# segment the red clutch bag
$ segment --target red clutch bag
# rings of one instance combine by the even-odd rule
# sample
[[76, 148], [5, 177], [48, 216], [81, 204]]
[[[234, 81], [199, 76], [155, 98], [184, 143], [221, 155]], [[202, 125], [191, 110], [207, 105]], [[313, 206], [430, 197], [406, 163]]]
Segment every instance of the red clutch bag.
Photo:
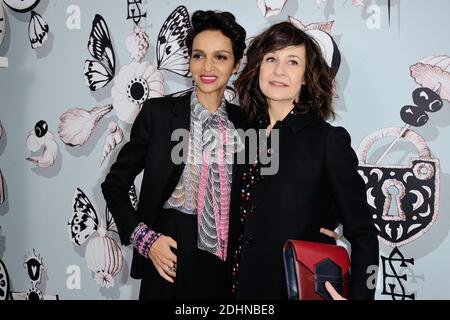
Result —
[[350, 267], [350, 260], [347, 251], [343, 247], [335, 245], [321, 243], [296, 240], [287, 240], [284, 245], [283, 250], [283, 255], [289, 300], [330, 300], [332, 299], [325, 287], [325, 282], [329, 281], [340, 295], [348, 299], [349, 293]]

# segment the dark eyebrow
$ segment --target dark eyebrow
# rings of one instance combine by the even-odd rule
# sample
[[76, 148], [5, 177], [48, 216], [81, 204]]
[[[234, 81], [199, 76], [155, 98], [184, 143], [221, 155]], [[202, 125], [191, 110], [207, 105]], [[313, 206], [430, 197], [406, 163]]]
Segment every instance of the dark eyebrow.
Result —
[[233, 53], [227, 50], [218, 50], [214, 52], [217, 53], [224, 53], [231, 54]]
[[[227, 50], [217, 50], [213, 52], [216, 53], [224, 53], [231, 54], [233, 53]], [[192, 52], [200, 53], [204, 54], [203, 50], [199, 49], [193, 49]]]

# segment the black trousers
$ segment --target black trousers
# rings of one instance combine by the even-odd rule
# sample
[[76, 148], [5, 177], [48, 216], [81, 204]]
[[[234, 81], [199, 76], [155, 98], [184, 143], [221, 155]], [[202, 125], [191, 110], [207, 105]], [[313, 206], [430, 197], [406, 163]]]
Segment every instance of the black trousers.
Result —
[[148, 265], [145, 269], [142, 278], [139, 298], [142, 300], [146, 299], [163, 300], [214, 300], [231, 299], [231, 276], [229, 272], [228, 264], [209, 252], [197, 249], [197, 216], [193, 215], [185, 214], [173, 209], [167, 209], [162, 212], [155, 228], [155, 231], [171, 237], [177, 242], [177, 249], [172, 250], [177, 256], [177, 274], [173, 284], [161, 277], [150, 259], [148, 259]]

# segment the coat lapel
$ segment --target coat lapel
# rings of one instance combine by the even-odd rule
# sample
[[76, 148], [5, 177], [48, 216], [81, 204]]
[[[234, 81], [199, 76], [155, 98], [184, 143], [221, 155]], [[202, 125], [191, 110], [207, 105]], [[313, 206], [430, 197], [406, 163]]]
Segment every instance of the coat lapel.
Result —
[[[171, 134], [176, 130], [186, 130], [186, 134], [181, 138], [179, 140], [171, 141], [171, 146], [170, 150], [172, 150], [177, 144], [182, 143], [183, 145], [182, 150], [183, 150], [182, 154], [183, 160], [181, 164], [176, 164], [173, 176], [173, 183], [177, 184], [183, 171], [187, 160], [188, 140], [188, 133], [190, 129], [190, 100], [191, 94], [187, 94], [180, 97], [175, 98], [172, 108], [173, 117], [171, 121]], [[172, 189], [175, 187], [174, 185]]]
[[172, 111], [174, 115], [172, 119], [172, 130], [180, 129], [184, 129], [189, 130], [190, 126], [190, 100], [191, 94], [187, 94], [176, 98], [173, 106], [172, 107]]

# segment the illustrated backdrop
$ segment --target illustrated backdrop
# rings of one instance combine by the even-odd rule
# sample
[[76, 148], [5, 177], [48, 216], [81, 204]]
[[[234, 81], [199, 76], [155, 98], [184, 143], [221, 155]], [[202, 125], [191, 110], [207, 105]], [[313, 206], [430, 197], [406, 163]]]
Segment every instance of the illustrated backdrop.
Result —
[[[450, 224], [450, 152], [448, 146], [450, 135], [450, 44], [448, 40], [450, 4], [447, 0], [297, 0], [252, 0], [246, 1], [220, 0], [107, 0], [84, 1], [52, 0], [0, 0], [0, 299], [134, 299], [138, 297], [139, 282], [129, 278], [131, 248], [120, 246], [114, 222], [109, 214], [100, 190], [100, 185], [123, 144], [128, 140], [131, 126], [145, 99], [187, 90], [191, 87], [183, 38], [189, 26], [189, 15], [197, 9], [229, 10], [246, 29], [249, 39], [273, 23], [289, 20], [316, 36], [329, 63], [333, 60], [333, 40], [339, 49], [341, 60], [335, 83], [336, 92], [334, 102], [338, 117], [331, 123], [346, 127], [352, 137], [352, 145], [359, 156], [359, 172], [366, 185], [367, 199], [375, 225], [380, 232], [380, 266], [377, 282], [377, 299], [449, 299], [450, 239], [448, 235]], [[136, 207], [140, 183], [140, 175], [130, 190], [130, 199]], [[235, 97], [231, 81], [226, 97], [232, 101]]]

